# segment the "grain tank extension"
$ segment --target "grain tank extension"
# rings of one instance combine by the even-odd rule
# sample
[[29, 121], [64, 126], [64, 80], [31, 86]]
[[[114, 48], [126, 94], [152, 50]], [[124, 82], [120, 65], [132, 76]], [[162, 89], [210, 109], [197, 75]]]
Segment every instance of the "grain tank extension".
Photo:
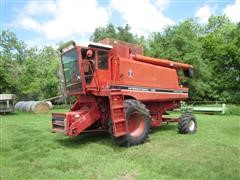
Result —
[[178, 129], [180, 133], [194, 133], [196, 130], [196, 119], [191, 113], [186, 112], [179, 118], [165, 118], [166, 111], [181, 107], [179, 102], [188, 99], [188, 88], [182, 86], [179, 75], [181, 71], [186, 76], [191, 76], [194, 68], [190, 65], [164, 59], [158, 59], [144, 56], [142, 48], [133, 44], [107, 38], [100, 43], [90, 43], [84, 46], [78, 45], [73, 40], [66, 43], [59, 47], [65, 82], [65, 88], [68, 96], [73, 96], [77, 99], [68, 113], [56, 113], [52, 114], [52, 128], [53, 132], [59, 132], [63, 133], [67, 136], [77, 136], [83, 133], [104, 131], [109, 132], [113, 140], [119, 145], [124, 146], [128, 146], [140, 144], [144, 142], [148, 136], [151, 127], [155, 127], [167, 122], [178, 122]]

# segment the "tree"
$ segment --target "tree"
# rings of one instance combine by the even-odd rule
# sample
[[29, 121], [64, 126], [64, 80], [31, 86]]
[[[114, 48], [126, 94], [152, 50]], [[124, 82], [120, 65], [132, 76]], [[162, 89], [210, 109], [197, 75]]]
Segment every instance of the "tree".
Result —
[[9, 31], [2, 31], [1, 35], [0, 68], [0, 82], [1, 80], [0, 89], [0, 93], [12, 93], [17, 94], [19, 99], [32, 100], [39, 100], [55, 96], [59, 94], [59, 77], [58, 79], [59, 59], [58, 52], [51, 47], [45, 47], [41, 49], [31, 48], [27, 47], [22, 41], [18, 40], [15, 34]]
[[44, 47], [44, 48], [40, 50], [36, 50], [36, 51], [32, 57], [25, 59], [24, 63], [23, 64], [23, 72], [19, 79], [21, 83], [20, 87], [21, 91], [21, 93], [19, 94], [22, 98], [39, 100], [49, 98], [55, 96], [59, 94], [59, 86], [60, 82], [59, 81], [58, 72], [60, 65], [59, 57], [57, 52], [51, 47]]
[[55, 96], [61, 93], [59, 88], [60, 84], [58, 73], [59, 73], [60, 63], [60, 56], [58, 52], [56, 50], [49, 46], [45, 46], [40, 52], [38, 56], [38, 62], [39, 72], [39, 76], [44, 77], [42, 81], [41, 91], [43, 92], [42, 96], [46, 98], [47, 96], [47, 98]]
[[5, 93], [15, 93], [19, 92], [18, 86], [19, 82], [18, 79], [20, 72], [21, 74], [21, 69], [20, 65], [21, 65], [26, 55], [25, 50], [26, 52], [26, 47], [24, 43], [23, 42], [18, 40], [15, 34], [9, 31], [2, 31], [0, 37], [1, 44], [0, 53], [0, 81], [2, 82], [0, 85], [0, 92]]
[[240, 63], [239, 59], [240, 55], [240, 46], [239, 42], [240, 38], [240, 29], [239, 24], [237, 25], [233, 23], [228, 19], [224, 16], [220, 16], [218, 17], [211, 17], [208, 23], [205, 28], [206, 30], [205, 34], [201, 40], [203, 45], [203, 51], [204, 49], [203, 55], [204, 59], [208, 59], [211, 66], [212, 66], [213, 70], [212, 78], [211, 79], [213, 91], [215, 92], [215, 98], [226, 102], [235, 103], [240, 103], [240, 88], [239, 84], [240, 78], [239, 80], [240, 74]]
[[129, 25], [127, 23], [124, 27], [120, 26], [116, 27], [112, 24], [108, 24], [106, 27], [102, 27], [96, 28], [93, 34], [91, 35], [90, 40], [95, 42], [99, 42], [101, 40], [105, 38], [112, 38], [124, 41], [131, 43], [137, 43], [138, 41], [138, 37], [130, 32], [131, 29]]
[[115, 26], [113, 24], [109, 24], [105, 27], [102, 27], [96, 28], [93, 34], [91, 35], [90, 40], [94, 42], [98, 42], [103, 39], [109, 37], [113, 38], [117, 38], [117, 32]]
[[159, 58], [164, 58], [185, 63], [192, 64], [194, 67], [194, 79], [187, 79], [190, 87], [190, 96], [192, 100], [202, 100], [210, 98], [211, 93], [208, 92], [212, 90], [208, 82], [210, 78], [211, 74], [211, 70], [210, 68], [202, 57], [202, 46], [200, 42], [198, 37], [199, 31], [198, 24], [194, 20], [190, 19], [180, 23], [180, 24], [167, 28], [164, 32], [160, 33], [160, 32], [153, 33], [149, 41], [149, 49], [147, 55]]

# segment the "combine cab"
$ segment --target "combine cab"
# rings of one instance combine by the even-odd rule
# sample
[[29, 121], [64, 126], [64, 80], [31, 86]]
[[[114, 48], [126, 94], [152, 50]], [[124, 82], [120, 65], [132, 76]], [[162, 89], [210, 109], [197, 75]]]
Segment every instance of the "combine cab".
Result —
[[106, 39], [101, 43], [91, 43], [86, 46], [81, 46], [72, 41], [63, 44], [59, 49], [61, 53], [61, 59], [65, 81], [65, 88], [68, 96], [76, 96], [76, 101], [68, 113], [56, 113], [52, 114], [52, 124], [53, 132], [59, 132], [63, 133], [67, 136], [77, 136], [85, 132], [92, 132], [107, 131], [118, 145], [125, 146], [137, 145], [144, 142], [148, 135], [151, 127], [159, 126], [164, 122], [178, 122], [178, 128], [180, 133], [194, 133], [196, 130], [196, 119], [191, 113], [187, 112], [183, 114], [180, 118], [164, 118], [163, 116], [167, 110], [171, 110], [180, 107], [180, 101], [188, 99], [188, 88], [182, 86], [178, 75], [181, 70], [187, 76], [191, 77], [193, 68], [191, 65], [176, 62], [164, 59], [159, 59], [143, 56], [141, 47], [128, 43], [111, 39]]

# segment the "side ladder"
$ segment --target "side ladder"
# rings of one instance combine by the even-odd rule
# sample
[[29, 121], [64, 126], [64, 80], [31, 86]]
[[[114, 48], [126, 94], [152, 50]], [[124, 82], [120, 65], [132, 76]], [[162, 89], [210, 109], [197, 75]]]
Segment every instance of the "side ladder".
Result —
[[124, 104], [124, 99], [122, 94], [120, 90], [112, 90], [110, 94], [109, 100], [110, 100], [111, 118], [112, 120], [113, 134], [116, 138], [117, 137], [125, 135], [127, 132], [127, 128], [125, 115]]

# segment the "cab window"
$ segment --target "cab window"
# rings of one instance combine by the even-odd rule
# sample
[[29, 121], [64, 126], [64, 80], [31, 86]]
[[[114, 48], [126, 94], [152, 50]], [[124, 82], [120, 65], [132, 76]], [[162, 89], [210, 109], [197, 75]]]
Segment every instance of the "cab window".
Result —
[[108, 52], [106, 51], [98, 51], [98, 69], [108, 69]]

